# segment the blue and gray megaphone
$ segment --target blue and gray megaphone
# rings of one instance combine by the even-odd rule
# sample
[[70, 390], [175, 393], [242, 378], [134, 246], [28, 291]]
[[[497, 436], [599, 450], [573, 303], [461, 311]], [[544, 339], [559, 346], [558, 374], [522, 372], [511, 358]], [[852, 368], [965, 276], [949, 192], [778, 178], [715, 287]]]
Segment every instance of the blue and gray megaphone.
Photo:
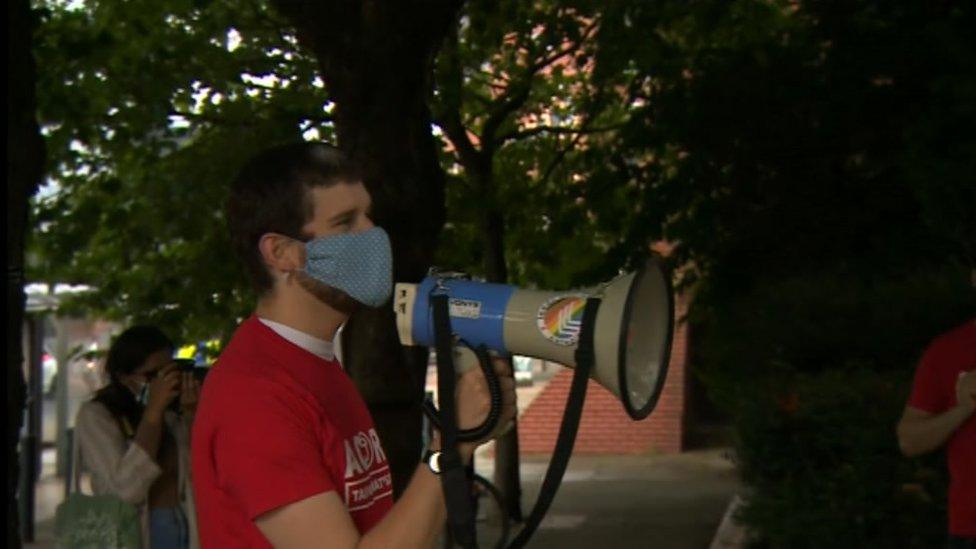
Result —
[[[418, 284], [402, 283], [395, 284], [394, 301], [399, 337], [402, 344], [433, 347], [436, 343], [430, 298], [439, 292], [448, 296], [450, 325], [454, 336], [472, 348], [533, 357], [575, 367], [575, 353], [581, 333], [584, 306], [588, 297], [601, 297], [594, 328], [594, 359], [590, 377], [614, 394], [622, 403], [629, 416], [636, 420], [645, 418], [655, 407], [666, 376], [671, 345], [674, 311], [670, 274], [657, 259], [650, 258], [637, 270], [591, 288], [561, 292], [528, 290], [508, 285], [477, 282], [452, 275], [431, 274]], [[478, 364], [469, 354], [455, 352], [455, 366], [459, 372]]]

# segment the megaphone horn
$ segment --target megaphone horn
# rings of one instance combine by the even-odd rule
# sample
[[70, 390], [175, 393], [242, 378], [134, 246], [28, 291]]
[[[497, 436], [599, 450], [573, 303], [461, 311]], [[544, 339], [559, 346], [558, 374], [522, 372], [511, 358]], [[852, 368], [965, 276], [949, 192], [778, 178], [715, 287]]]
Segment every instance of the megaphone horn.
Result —
[[500, 353], [534, 357], [575, 367], [575, 354], [582, 326], [583, 310], [588, 297], [600, 297], [602, 301], [596, 317], [594, 332], [595, 361], [591, 377], [620, 399], [628, 415], [635, 420], [643, 419], [654, 409], [666, 377], [670, 353], [674, 317], [673, 294], [670, 275], [658, 259], [649, 258], [639, 269], [592, 288], [563, 292], [528, 290], [508, 285], [478, 282], [452, 276], [430, 275], [417, 284], [399, 283], [395, 285], [394, 303], [400, 340], [403, 345], [434, 346], [434, 334], [430, 298], [436, 291], [449, 295], [449, 312], [452, 332], [471, 346], [483, 346]]

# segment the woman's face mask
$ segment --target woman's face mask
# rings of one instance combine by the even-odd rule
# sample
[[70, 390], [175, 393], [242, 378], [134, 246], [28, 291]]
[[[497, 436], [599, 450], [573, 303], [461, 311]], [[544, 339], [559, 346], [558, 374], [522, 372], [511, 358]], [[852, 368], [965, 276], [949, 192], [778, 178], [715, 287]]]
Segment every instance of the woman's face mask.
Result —
[[144, 406], [148, 404], [149, 387], [149, 383], [143, 383], [141, 388], [137, 394], [136, 393], [136, 398], [138, 402]]
[[392, 295], [392, 252], [388, 236], [382, 228], [375, 227], [362, 232], [335, 235], [314, 239], [305, 243], [306, 261], [304, 272], [312, 278], [323, 284], [342, 291], [361, 304], [374, 308], [382, 306]]
[[144, 405], [148, 402], [148, 398], [150, 382], [155, 376], [158, 371], [153, 370], [149, 371], [138, 371], [130, 374], [124, 383], [132, 392], [138, 402]]
[[138, 373], [134, 373], [128, 375], [121, 380], [123, 385], [131, 391], [137, 401], [145, 405], [148, 397], [149, 379], [147, 375]]

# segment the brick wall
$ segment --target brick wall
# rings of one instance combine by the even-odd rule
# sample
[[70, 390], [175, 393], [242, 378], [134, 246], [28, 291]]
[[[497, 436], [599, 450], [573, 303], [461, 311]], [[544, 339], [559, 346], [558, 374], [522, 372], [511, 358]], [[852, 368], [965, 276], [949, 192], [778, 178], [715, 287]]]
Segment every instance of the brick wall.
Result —
[[[638, 422], [631, 420], [620, 403], [610, 392], [591, 380], [589, 386], [574, 450], [578, 454], [634, 454], [652, 451], [664, 453], [679, 453], [684, 449], [686, 406], [688, 397], [687, 372], [687, 326], [679, 322], [675, 328], [670, 364], [664, 387], [655, 409], [648, 418]], [[568, 368], [555, 375], [519, 419], [519, 442], [521, 453], [551, 453], [555, 445], [573, 374]], [[687, 297], [676, 296], [676, 319], [682, 318], [687, 308]]]

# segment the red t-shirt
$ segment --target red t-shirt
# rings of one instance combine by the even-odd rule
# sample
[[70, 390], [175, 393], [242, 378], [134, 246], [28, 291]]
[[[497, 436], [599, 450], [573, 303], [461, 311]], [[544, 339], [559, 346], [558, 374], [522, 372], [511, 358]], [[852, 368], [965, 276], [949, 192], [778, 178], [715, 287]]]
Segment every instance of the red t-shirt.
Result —
[[335, 491], [341, 497], [361, 535], [378, 523], [393, 505], [390, 468], [368, 411], [358, 391], [336, 361], [327, 361], [293, 344], [252, 316], [240, 326], [205, 381], [192, 433], [192, 471], [201, 545], [205, 548], [267, 548], [272, 547], [252, 521], [261, 514], [324, 492]]
[[[940, 414], [954, 407], [957, 403], [955, 388], [959, 373], [976, 370], [976, 321], [971, 321], [937, 338], [925, 352], [916, 373], [909, 406], [933, 414]], [[954, 432], [947, 445], [947, 457], [951, 480], [949, 490], [949, 532], [954, 535], [968, 537], [976, 536], [976, 415], [973, 415]]]

